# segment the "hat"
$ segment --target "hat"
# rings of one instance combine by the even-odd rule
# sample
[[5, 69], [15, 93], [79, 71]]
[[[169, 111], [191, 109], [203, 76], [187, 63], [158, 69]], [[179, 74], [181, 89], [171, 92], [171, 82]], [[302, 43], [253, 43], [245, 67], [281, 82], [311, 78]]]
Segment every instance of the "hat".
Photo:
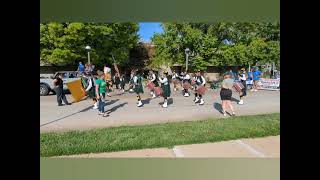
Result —
[[245, 71], [245, 68], [241, 68], [241, 71]]

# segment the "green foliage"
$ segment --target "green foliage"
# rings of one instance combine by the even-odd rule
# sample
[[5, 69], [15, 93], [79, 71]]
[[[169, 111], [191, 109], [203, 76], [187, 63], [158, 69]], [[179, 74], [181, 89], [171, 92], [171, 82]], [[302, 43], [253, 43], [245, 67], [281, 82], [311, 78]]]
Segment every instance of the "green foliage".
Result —
[[[192, 52], [189, 63], [193, 68], [205, 70], [206, 66], [210, 65], [215, 66], [238, 65], [240, 66], [252, 64], [253, 65], [259, 62], [274, 62], [279, 65], [280, 59], [280, 23], [251, 23], [245, 22], [237, 23], [222, 22], [218, 23], [162, 23], [164, 33], [154, 35], [152, 41], [156, 46], [156, 52], [150, 64], [160, 67], [163, 64], [180, 64], [184, 66], [185, 62], [185, 48], [189, 48]], [[227, 39], [233, 43], [230, 44], [225, 44], [222, 42]]]
[[117, 63], [121, 65], [126, 63], [129, 59], [129, 50], [133, 48], [138, 41], [138, 37], [137, 33], [138, 29], [138, 23], [80, 23], [76, 22], [70, 23], [60, 23], [50, 22], [52, 23], [40, 24], [40, 61], [56, 65], [74, 64], [78, 61], [87, 62], [87, 52], [84, 47], [88, 45], [93, 49], [90, 51], [91, 62], [97, 65], [101, 65], [107, 63], [114, 63], [111, 54], [113, 54]]

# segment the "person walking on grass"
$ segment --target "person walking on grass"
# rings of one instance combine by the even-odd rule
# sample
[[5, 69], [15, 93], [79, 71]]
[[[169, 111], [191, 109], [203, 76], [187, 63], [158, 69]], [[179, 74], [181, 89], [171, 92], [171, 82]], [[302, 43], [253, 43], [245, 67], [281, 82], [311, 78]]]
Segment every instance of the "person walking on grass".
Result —
[[138, 69], [135, 73], [135, 74], [133, 78], [134, 87], [134, 91], [137, 95], [137, 102], [138, 100], [137, 105], [139, 107], [141, 107], [143, 104], [141, 100], [141, 96], [140, 95], [144, 93], [143, 88], [143, 87], [142, 83], [143, 79], [141, 75], [141, 73]]
[[166, 71], [160, 78], [159, 76], [159, 81], [161, 84], [161, 86], [163, 93], [164, 102], [162, 106], [163, 108], [167, 108], [168, 105], [167, 102], [168, 99], [166, 98], [170, 97], [171, 92], [170, 88], [170, 84], [168, 78], [168, 74]]
[[64, 93], [63, 86], [63, 79], [62, 81], [63, 77], [62, 74], [59, 74], [53, 81], [54, 88], [55, 94], [56, 92], [58, 106], [63, 106], [62, 104], [62, 100], [66, 105], [70, 105], [72, 104], [68, 102]]
[[231, 116], [235, 116], [234, 108], [233, 107], [231, 103], [232, 91], [233, 86], [234, 82], [234, 81], [229, 73], [224, 76], [224, 80], [222, 81], [220, 95], [222, 102], [222, 112], [225, 117], [227, 116], [226, 111], [229, 107], [232, 112]]
[[238, 77], [244, 88], [241, 90], [240, 95], [240, 101], [237, 103], [241, 105], [244, 104], [243, 99], [243, 97], [247, 95], [247, 87], [246, 83], [247, 77], [246, 73], [245, 68], [242, 68], [239, 75], [238, 76]]
[[102, 71], [98, 71], [97, 73], [98, 75], [98, 79], [96, 81], [96, 97], [99, 103], [98, 104], [99, 115], [103, 115], [103, 117], [105, 117], [107, 116], [104, 110], [105, 102], [106, 92], [107, 84], [106, 86], [105, 76], [103, 72]]

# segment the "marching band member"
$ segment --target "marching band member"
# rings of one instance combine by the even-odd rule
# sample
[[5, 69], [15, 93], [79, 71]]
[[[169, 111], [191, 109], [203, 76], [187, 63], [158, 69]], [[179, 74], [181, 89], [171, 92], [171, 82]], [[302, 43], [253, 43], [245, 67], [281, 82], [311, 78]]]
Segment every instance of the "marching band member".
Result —
[[134, 91], [137, 95], [137, 99], [138, 101], [137, 106], [140, 107], [144, 104], [142, 103], [140, 94], [143, 94], [144, 93], [143, 89], [142, 80], [143, 80], [141, 74], [139, 70], [137, 71], [136, 72], [134, 78], [133, 76], [134, 87]]
[[174, 91], [177, 91], [177, 87], [179, 80], [179, 75], [174, 71], [172, 76], [172, 80], [174, 87]]
[[[150, 81], [151, 82], [156, 86], [154, 87], [159, 87], [159, 84], [157, 80], [158, 80], [157, 76], [153, 71], [149, 71], [149, 77], [148, 78]], [[156, 98], [156, 94], [154, 90], [151, 90], [151, 92], [152, 98]]]
[[130, 77], [129, 85], [130, 87], [129, 92], [132, 92], [130, 93], [134, 92], [133, 87], [134, 86], [133, 79], [135, 72], [134, 74], [134, 70], [131, 70]]
[[196, 79], [195, 84], [196, 82], [195, 91], [195, 97], [194, 101], [195, 103], [199, 103], [199, 105], [203, 105], [204, 103], [204, 101], [201, 94], [198, 92], [198, 88], [199, 90], [200, 86], [203, 86], [204, 87], [206, 82], [205, 78], [204, 78], [202, 74], [201, 76], [201, 72], [199, 69], [196, 74]]
[[191, 80], [190, 75], [186, 72], [184, 73], [183, 74], [182, 80], [183, 78], [182, 82], [183, 84], [187, 84], [183, 86], [184, 88], [183, 93], [184, 91], [184, 97], [189, 97], [190, 95], [188, 91], [188, 87], [186, 85], [191, 84]]
[[161, 87], [163, 91], [164, 102], [162, 106], [163, 108], [167, 108], [167, 98], [170, 97], [171, 92], [170, 87], [170, 85], [167, 77], [168, 75], [168, 73], [166, 72], [160, 77], [159, 78], [159, 82], [161, 83]]
[[237, 103], [241, 105], [244, 104], [243, 99], [244, 95], [245, 97], [247, 93], [246, 92], [247, 90], [246, 79], [247, 81], [245, 68], [242, 68], [240, 74], [238, 75], [241, 82], [244, 87], [241, 91], [240, 94], [240, 101]]

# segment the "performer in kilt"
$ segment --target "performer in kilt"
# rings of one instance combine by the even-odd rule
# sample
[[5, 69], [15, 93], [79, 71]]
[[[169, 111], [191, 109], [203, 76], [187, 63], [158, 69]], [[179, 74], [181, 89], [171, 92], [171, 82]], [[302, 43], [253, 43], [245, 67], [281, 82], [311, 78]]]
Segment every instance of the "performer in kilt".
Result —
[[195, 97], [194, 102], [196, 103], [200, 103], [198, 104], [203, 105], [204, 103], [204, 101], [202, 97], [202, 93], [201, 95], [198, 91], [199, 87], [203, 86], [204, 88], [205, 86], [206, 81], [205, 79], [203, 75], [202, 75], [200, 70], [198, 70], [196, 74], [195, 91]]
[[[159, 84], [157, 80], [158, 80], [157, 76], [153, 71], [149, 71], [149, 76], [148, 77], [149, 81], [153, 83], [155, 86], [155, 87], [159, 87]], [[154, 90], [151, 90], [151, 94], [152, 98], [156, 98], [156, 94]]]
[[129, 92], [131, 93], [135, 91], [133, 89], [134, 85], [133, 78], [135, 75], [135, 70], [133, 70], [135, 69], [131, 70], [129, 84], [130, 88], [129, 86]]
[[141, 75], [141, 73], [138, 69], [138, 71], [136, 71], [134, 78], [133, 76], [134, 87], [134, 91], [137, 95], [137, 99], [138, 101], [137, 106], [140, 107], [144, 104], [142, 103], [140, 94], [143, 94], [144, 93], [143, 88], [142, 81], [143, 79]]
[[120, 78], [120, 88], [122, 91], [123, 94], [125, 91], [125, 76], [123, 73]]
[[163, 92], [164, 102], [162, 106], [163, 108], [167, 108], [167, 98], [170, 97], [171, 92], [170, 88], [170, 84], [167, 77], [168, 75], [168, 73], [166, 72], [161, 76], [163, 77], [159, 77], [159, 82], [160, 80], [162, 90]]
[[191, 80], [190, 76], [186, 71], [181, 78], [184, 80], [182, 80], [184, 91], [183, 89], [184, 97], [189, 97], [190, 95], [188, 91], [189, 88], [191, 84]]
[[96, 79], [93, 74], [89, 73], [84, 72], [86, 73], [83, 74], [83, 78], [84, 82], [82, 83], [84, 88], [85, 88], [86, 95], [88, 95], [93, 101], [93, 105], [94, 103], [93, 109], [98, 109], [98, 102], [96, 98], [95, 89], [95, 83]]
[[179, 83], [179, 75], [174, 71], [172, 76], [172, 80], [174, 87], [174, 91], [177, 91], [177, 86]]
[[240, 95], [240, 101], [237, 103], [241, 105], [244, 104], [243, 99], [243, 97], [247, 95], [247, 91], [246, 93], [247, 89], [246, 80], [247, 80], [245, 68], [242, 68], [238, 76], [239, 76], [240, 81], [242, 84], [244, 88], [241, 90]]

